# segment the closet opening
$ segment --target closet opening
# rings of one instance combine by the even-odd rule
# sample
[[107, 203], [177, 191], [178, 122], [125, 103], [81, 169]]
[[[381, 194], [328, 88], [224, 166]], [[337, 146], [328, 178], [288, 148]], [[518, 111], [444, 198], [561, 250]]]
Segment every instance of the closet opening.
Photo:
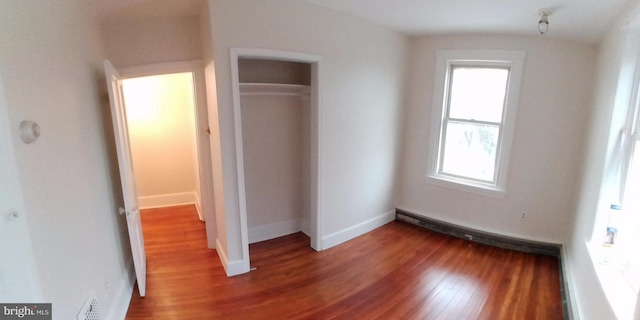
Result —
[[319, 180], [320, 163], [319, 134], [320, 123], [318, 98], [319, 86], [319, 56], [285, 52], [245, 49], [232, 49], [232, 75], [234, 87], [234, 114], [236, 126], [236, 155], [238, 168], [241, 230], [245, 267], [249, 266], [249, 244], [263, 241], [299, 232], [306, 234], [311, 239], [311, 247], [317, 251], [321, 250], [318, 200], [320, 195]]
[[301, 231], [309, 236], [310, 208], [309, 198], [310, 190], [310, 158], [309, 138], [310, 114], [309, 105], [310, 65], [305, 63], [251, 59], [238, 59], [242, 125], [247, 219], [249, 244], [279, 237]]

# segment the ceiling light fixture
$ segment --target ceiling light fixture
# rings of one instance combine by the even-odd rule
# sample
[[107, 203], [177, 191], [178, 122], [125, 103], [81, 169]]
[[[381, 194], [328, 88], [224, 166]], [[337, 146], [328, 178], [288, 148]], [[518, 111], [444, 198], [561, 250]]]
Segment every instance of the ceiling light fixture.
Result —
[[539, 11], [540, 18], [538, 24], [538, 30], [540, 33], [542, 35], [547, 32], [549, 27], [549, 23], [548, 18], [552, 13], [551, 11], [545, 10], [544, 9]]

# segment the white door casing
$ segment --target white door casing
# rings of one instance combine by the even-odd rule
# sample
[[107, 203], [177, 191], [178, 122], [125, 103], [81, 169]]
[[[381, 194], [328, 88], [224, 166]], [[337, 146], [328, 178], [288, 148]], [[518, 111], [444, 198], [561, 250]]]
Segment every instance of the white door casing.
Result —
[[120, 173], [124, 204], [124, 208], [120, 208], [120, 213], [126, 215], [128, 229], [134, 265], [139, 292], [141, 297], [145, 297], [146, 285], [146, 258], [140, 213], [136, 191], [129, 141], [127, 125], [125, 107], [122, 93], [121, 78], [117, 71], [110, 62], [105, 60], [104, 65], [109, 95], [116, 147]]

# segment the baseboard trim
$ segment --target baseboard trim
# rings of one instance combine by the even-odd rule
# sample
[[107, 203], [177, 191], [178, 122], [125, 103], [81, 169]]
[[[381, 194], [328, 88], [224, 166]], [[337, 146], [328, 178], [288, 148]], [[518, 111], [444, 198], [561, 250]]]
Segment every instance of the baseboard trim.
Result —
[[203, 214], [202, 206], [201, 204], [201, 200], [198, 192], [194, 192], [195, 205], [198, 216], [200, 220], [201, 221], [205, 221]]
[[573, 312], [577, 310], [575, 307], [572, 297], [570, 288], [569, 281], [573, 279], [571, 274], [568, 256], [566, 252], [566, 246], [563, 246], [560, 253], [559, 262], [561, 287], [561, 294], [563, 309], [563, 319], [567, 320], [580, 319], [579, 315]]
[[242, 274], [249, 272], [249, 268], [244, 268], [245, 264], [243, 260], [229, 261], [225, 252], [218, 239], [216, 239], [216, 250], [226, 274], [229, 277]]
[[405, 222], [425, 228], [437, 232], [468, 240], [493, 246], [508, 249], [529, 253], [542, 254], [554, 256], [559, 258], [562, 246], [557, 244], [520, 239], [501, 235], [478, 230], [460, 226], [430, 218], [401, 209], [396, 209], [396, 219]]
[[287, 235], [301, 231], [301, 219], [299, 218], [284, 221], [266, 225], [249, 228], [248, 233], [249, 242], [250, 244], [275, 238]]
[[392, 221], [395, 219], [396, 214], [394, 210], [392, 210], [358, 224], [323, 237], [322, 240], [322, 248], [325, 250], [343, 243], [367, 233]]
[[142, 209], [159, 208], [166, 207], [189, 204], [198, 204], [196, 192], [181, 192], [183, 193], [164, 194], [160, 195], [148, 196], [143, 196], [138, 198], [140, 208]]
[[135, 271], [132, 258], [130, 259], [126, 265], [126, 273], [120, 282], [111, 306], [107, 309], [108, 311], [105, 315], [104, 319], [125, 319], [133, 293], [135, 281]]

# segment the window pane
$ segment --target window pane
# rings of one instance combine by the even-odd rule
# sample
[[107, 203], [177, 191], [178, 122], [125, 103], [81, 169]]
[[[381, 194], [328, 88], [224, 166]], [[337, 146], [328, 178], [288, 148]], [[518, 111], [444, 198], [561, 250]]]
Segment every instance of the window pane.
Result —
[[453, 67], [451, 74], [451, 81], [449, 109], [449, 117], [453, 118], [471, 120], [495, 122], [501, 123], [509, 70], [508, 69], [488, 68]]
[[618, 242], [620, 249], [624, 254], [622, 269], [623, 274], [636, 292], [640, 290], [640, 255], [632, 253], [637, 252], [637, 248], [640, 241], [640, 197], [637, 196], [640, 194], [640, 142], [636, 140], [634, 143], [634, 151], [632, 156], [626, 182], [623, 208], [618, 226]]
[[444, 152], [441, 171], [444, 173], [487, 181], [494, 181], [494, 176], [499, 130], [499, 126], [453, 122], [449, 122], [446, 126], [446, 139], [443, 150]]

